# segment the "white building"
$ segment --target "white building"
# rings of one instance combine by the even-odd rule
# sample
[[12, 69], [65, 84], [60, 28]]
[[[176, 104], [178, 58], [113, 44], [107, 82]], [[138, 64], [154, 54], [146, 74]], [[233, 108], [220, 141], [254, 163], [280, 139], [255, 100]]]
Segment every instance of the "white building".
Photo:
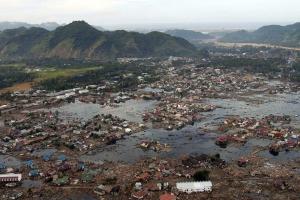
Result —
[[22, 174], [6, 173], [8, 174], [0, 174], [0, 182], [20, 182], [22, 178]]
[[69, 92], [71, 93], [67, 93], [63, 95], [56, 96], [56, 99], [67, 99], [67, 98], [75, 96], [77, 94], [74, 92]]
[[85, 94], [89, 93], [89, 90], [87, 89], [82, 89], [84, 90], [79, 90], [78, 93], [81, 94]]
[[205, 181], [201, 182], [186, 182], [176, 183], [176, 185], [177, 189], [181, 192], [189, 193], [198, 192], [211, 192], [212, 190], [212, 182], [210, 181]]

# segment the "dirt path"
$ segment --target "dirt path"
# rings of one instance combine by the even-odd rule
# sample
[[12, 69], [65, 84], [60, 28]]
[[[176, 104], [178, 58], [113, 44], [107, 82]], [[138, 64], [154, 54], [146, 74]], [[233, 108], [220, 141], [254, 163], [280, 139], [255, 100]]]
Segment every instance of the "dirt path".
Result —
[[4, 88], [0, 90], [0, 95], [1, 93], [10, 92], [21, 91], [25, 91], [31, 89], [32, 87], [33, 82], [26, 82], [22, 83], [16, 84], [10, 87]]

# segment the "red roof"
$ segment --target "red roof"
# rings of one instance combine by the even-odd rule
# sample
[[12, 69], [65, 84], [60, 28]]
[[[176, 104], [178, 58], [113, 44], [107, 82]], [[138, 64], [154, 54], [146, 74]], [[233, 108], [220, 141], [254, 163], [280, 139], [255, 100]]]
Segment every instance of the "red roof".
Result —
[[166, 193], [166, 194], [161, 195], [159, 200], [176, 200], [176, 196], [175, 195]]

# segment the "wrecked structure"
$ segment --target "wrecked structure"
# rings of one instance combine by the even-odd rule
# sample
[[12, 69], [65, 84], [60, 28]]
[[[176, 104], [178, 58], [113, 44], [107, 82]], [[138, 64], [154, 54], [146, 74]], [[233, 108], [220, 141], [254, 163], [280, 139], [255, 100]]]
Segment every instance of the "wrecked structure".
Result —
[[[109, 91], [119, 80], [85, 86], [57, 92], [35, 91], [11, 94], [12, 100], [1, 107], [0, 129], [1, 133], [0, 150], [0, 174], [14, 173], [22, 175], [20, 182], [26, 186], [12, 185], [3, 185], [3, 198], [16, 197], [26, 199], [33, 197], [37, 199], [66, 199], [74, 192], [79, 191], [93, 198], [114, 199], [207, 199], [209, 194], [211, 199], [224, 199], [237, 198], [254, 199], [259, 195], [268, 198], [280, 199], [287, 196], [292, 199], [299, 194], [298, 178], [299, 163], [295, 161], [299, 150], [299, 137], [298, 118], [295, 113], [272, 114], [265, 112], [258, 117], [242, 116], [244, 111], [238, 111], [239, 107], [232, 108], [231, 101], [245, 102], [241, 107], [259, 106], [264, 101], [271, 102], [268, 97], [280, 98], [286, 94], [299, 90], [298, 86], [288, 83], [271, 84], [271, 80], [263, 74], [251, 74], [219, 67], [199, 67], [197, 62], [189, 59], [187, 64], [173, 67], [173, 58], [155, 64], [163, 64], [157, 73], [161, 75], [160, 79], [147, 84], [142, 81], [152, 74], [140, 74], [138, 87], [133, 90], [115, 92]], [[206, 170], [210, 172], [209, 181], [196, 183], [193, 176], [198, 170]], [[272, 159], [274, 154], [279, 153], [278, 160], [283, 159], [283, 163]], [[291, 99], [289, 103], [297, 106], [297, 100]], [[29, 186], [25, 185], [28, 180], [34, 182]], [[122, 63], [132, 61], [123, 58]], [[158, 136], [163, 133], [165, 137]]]

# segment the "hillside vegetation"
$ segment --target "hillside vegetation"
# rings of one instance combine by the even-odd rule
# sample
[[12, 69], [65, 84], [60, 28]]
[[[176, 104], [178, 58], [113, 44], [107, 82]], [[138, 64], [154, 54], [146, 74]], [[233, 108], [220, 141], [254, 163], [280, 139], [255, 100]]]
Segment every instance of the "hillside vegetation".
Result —
[[253, 32], [249, 32], [244, 30], [231, 33], [228, 34], [224, 36], [221, 40], [223, 42], [246, 43], [262, 43], [269, 44], [286, 46], [293, 47], [300, 47], [300, 23], [296, 23], [294, 24], [285, 26], [273, 25], [261, 27], [261, 28]]
[[42, 28], [22, 28], [6, 30], [0, 33], [0, 59], [25, 59], [58, 58], [69, 59], [73, 58], [78, 59], [109, 60], [121, 57], [147, 57], [170, 56], [190, 56], [196, 54], [196, 48], [187, 41], [181, 38], [177, 38], [160, 32], [153, 32], [146, 34], [122, 31], [104, 32], [100, 31], [83, 21], [75, 21], [68, 25], [59, 27], [52, 32]]

